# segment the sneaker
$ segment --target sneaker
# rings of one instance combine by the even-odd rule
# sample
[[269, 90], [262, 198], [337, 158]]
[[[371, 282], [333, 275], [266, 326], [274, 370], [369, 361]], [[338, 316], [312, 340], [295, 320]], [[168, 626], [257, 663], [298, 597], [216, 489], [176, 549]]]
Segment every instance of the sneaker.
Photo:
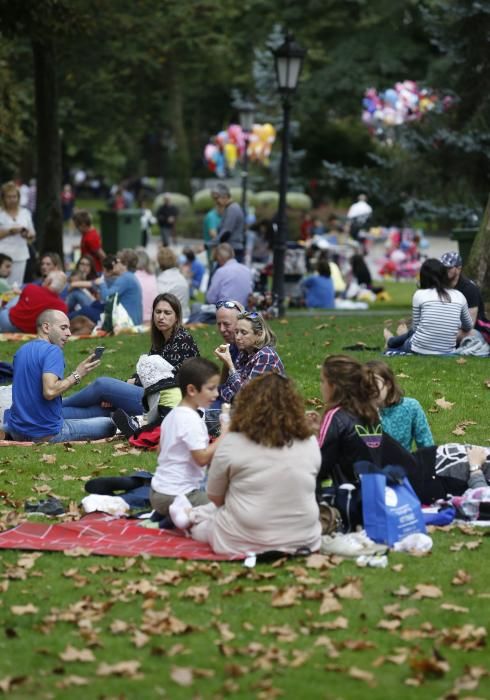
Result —
[[53, 516], [60, 515], [65, 513], [65, 509], [60, 500], [55, 498], [50, 498], [36, 502], [25, 501], [25, 511], [31, 513], [43, 514]]
[[112, 414], [111, 418], [114, 423], [122, 434], [128, 439], [133, 436], [135, 432], [140, 428], [139, 424], [136, 418], [127, 414], [123, 409], [118, 409]]
[[185, 495], [182, 494], [177, 496], [169, 507], [169, 514], [172, 521], [177, 528], [184, 530], [188, 529], [191, 525], [191, 521], [189, 516], [192, 509], [192, 505]]

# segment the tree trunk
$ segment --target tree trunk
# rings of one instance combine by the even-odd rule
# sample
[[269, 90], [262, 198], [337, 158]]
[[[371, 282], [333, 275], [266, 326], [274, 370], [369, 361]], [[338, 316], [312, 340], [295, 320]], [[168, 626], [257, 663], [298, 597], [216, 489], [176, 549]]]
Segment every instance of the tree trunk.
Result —
[[58, 121], [58, 104], [56, 82], [56, 68], [54, 41], [47, 39], [42, 42], [32, 40], [34, 64], [35, 99], [37, 127], [37, 162], [38, 166], [37, 181], [36, 221], [38, 238], [37, 247], [41, 253], [47, 251], [56, 252], [63, 257], [62, 221], [60, 196], [61, 192], [61, 148]]
[[164, 172], [165, 181], [175, 183], [175, 187], [178, 192], [188, 195], [191, 195], [190, 178], [191, 172], [190, 163], [188, 138], [184, 123], [183, 95], [182, 90], [182, 80], [172, 58], [168, 65], [170, 76], [170, 90], [169, 99], [170, 107], [171, 129], [175, 143], [175, 147], [169, 155], [169, 161], [171, 173], [168, 177]]
[[472, 246], [468, 263], [465, 267], [465, 273], [474, 280], [481, 289], [483, 297], [486, 302], [490, 302], [490, 196], [489, 198], [480, 227]]

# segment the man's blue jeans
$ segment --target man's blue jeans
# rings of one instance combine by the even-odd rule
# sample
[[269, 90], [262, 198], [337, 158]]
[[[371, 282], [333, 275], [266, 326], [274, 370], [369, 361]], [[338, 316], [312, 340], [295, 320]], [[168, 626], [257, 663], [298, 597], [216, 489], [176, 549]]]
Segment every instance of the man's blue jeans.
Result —
[[[116, 431], [116, 427], [110, 418], [90, 418], [78, 420], [64, 420], [60, 433], [51, 438], [46, 442], [54, 443], [89, 440], [96, 440], [112, 436]], [[15, 432], [6, 427], [13, 440], [22, 441], [42, 441], [42, 439], [33, 437]]]
[[[98, 417], [108, 417], [115, 409], [120, 408], [130, 415], [140, 415], [144, 412], [142, 401], [144, 391], [142, 387], [109, 377], [99, 377], [87, 387], [63, 400], [63, 419], [80, 419]], [[111, 408], [101, 408], [102, 401], [111, 403]]]

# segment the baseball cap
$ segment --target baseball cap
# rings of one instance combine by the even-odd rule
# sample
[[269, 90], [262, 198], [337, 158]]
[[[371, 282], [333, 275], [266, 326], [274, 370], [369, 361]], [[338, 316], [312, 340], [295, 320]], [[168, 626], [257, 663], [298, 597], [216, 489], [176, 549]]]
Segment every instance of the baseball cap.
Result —
[[454, 251], [450, 252], [446, 252], [440, 257], [440, 261], [446, 268], [457, 267], [462, 267], [463, 261], [462, 263], [462, 258], [460, 254]]

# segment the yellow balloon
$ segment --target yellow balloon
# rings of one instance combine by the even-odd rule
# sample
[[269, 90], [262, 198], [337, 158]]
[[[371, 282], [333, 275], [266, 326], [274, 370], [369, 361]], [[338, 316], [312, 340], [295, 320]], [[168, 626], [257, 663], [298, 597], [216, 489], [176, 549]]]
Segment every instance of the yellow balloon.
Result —
[[224, 153], [227, 164], [232, 171], [235, 167], [237, 159], [237, 149], [235, 144], [231, 143], [227, 143], [224, 147]]

